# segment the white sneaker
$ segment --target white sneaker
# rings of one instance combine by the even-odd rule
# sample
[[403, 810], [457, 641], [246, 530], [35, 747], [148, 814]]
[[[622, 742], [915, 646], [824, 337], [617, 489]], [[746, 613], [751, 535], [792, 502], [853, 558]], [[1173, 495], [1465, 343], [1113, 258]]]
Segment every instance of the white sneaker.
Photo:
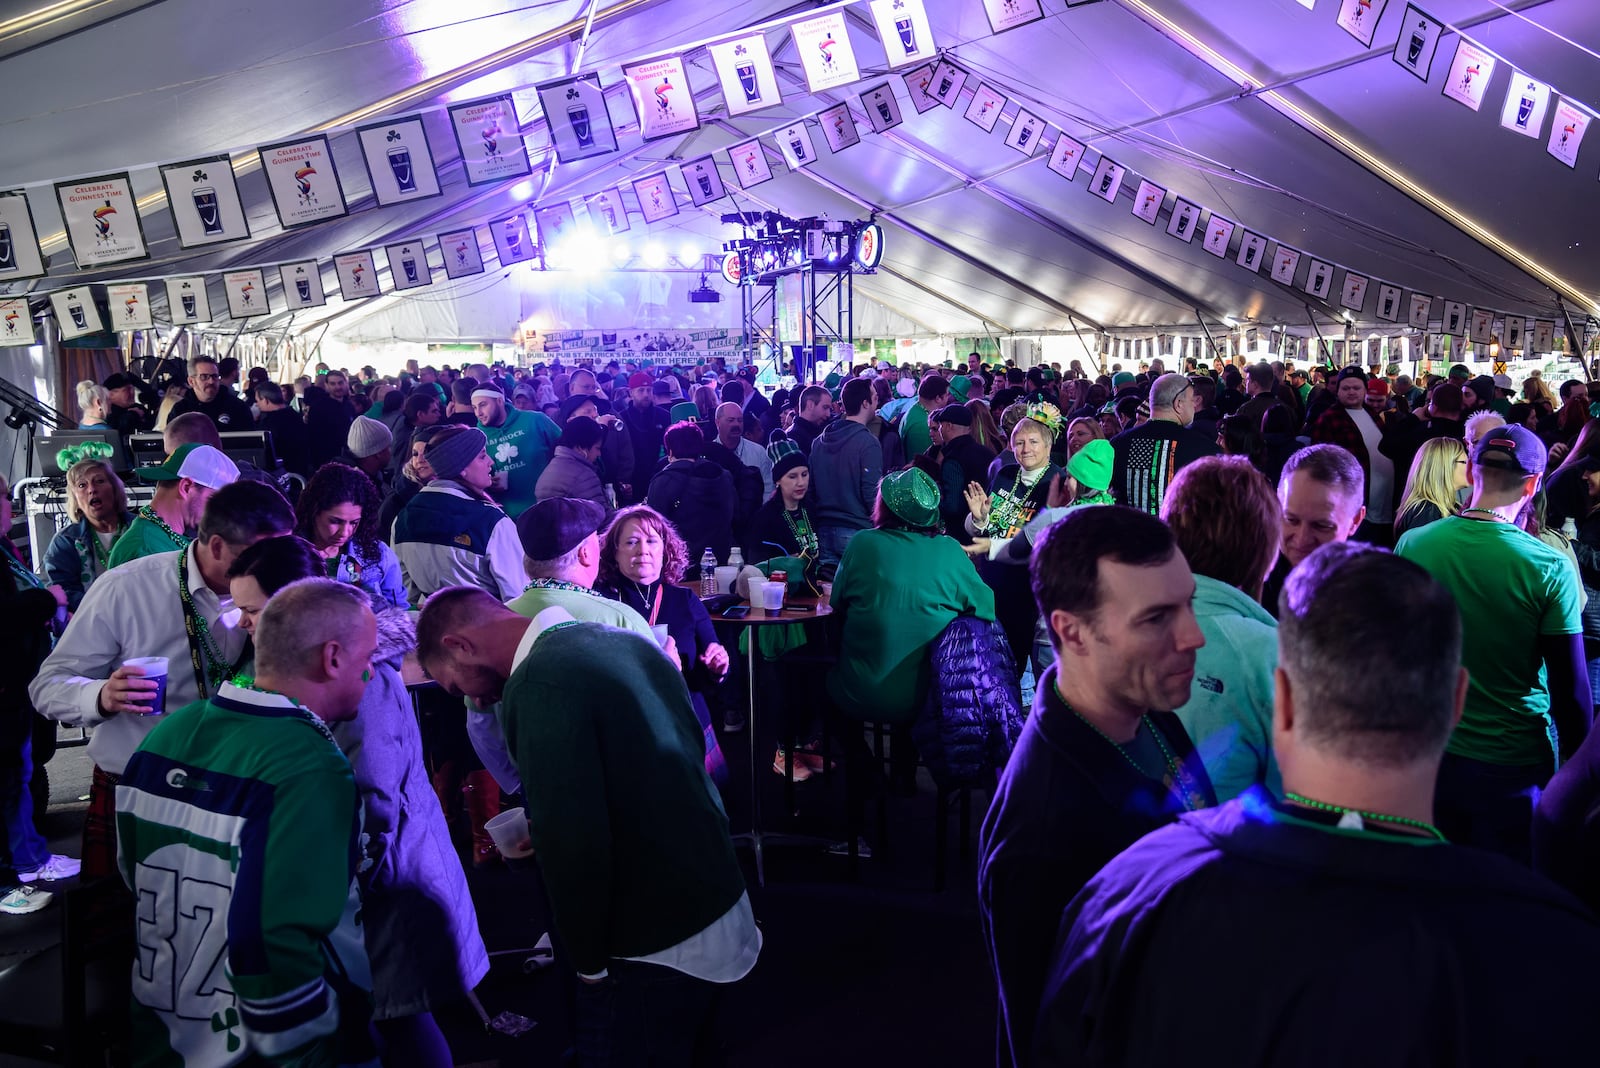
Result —
[[51, 893], [25, 884], [10, 891], [0, 898], [0, 913], [20, 915], [37, 911], [45, 907], [53, 897]]
[[67, 856], [51, 854], [42, 866], [32, 871], [17, 871], [18, 879], [24, 883], [31, 883], [42, 880], [51, 881], [76, 877], [81, 869], [81, 861]]

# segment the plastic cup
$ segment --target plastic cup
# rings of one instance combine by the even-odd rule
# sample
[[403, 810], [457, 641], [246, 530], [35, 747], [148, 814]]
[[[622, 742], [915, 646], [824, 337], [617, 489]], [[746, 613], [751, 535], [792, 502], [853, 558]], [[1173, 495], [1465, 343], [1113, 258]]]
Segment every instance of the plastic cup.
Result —
[[819, 606], [827, 606], [831, 604], [831, 600], [832, 582], [819, 582], [820, 595], [819, 600]]
[[664, 648], [669, 638], [669, 626], [665, 624], [655, 624], [651, 626], [651, 630], [658, 644]]
[[721, 565], [714, 570], [714, 576], [717, 592], [723, 594], [732, 592], [735, 581], [741, 568], [735, 566]]
[[165, 714], [165, 698], [169, 669], [169, 659], [165, 657], [140, 657], [125, 659], [122, 666], [139, 668], [143, 677], [157, 682], [157, 688], [149, 702], [148, 711], [134, 714], [155, 716]]
[[780, 582], [767, 582], [762, 584], [760, 590], [762, 606], [767, 612], [782, 610], [783, 605], [786, 583]]
[[518, 807], [503, 811], [489, 820], [484, 825], [502, 856], [511, 859], [525, 858], [533, 853], [530, 831], [525, 809]]

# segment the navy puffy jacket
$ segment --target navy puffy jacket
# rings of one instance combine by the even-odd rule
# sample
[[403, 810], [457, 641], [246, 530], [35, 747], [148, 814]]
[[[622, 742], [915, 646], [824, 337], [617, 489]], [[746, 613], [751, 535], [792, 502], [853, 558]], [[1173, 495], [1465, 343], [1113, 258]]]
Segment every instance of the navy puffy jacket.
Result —
[[1010, 650], [1002, 626], [965, 615], [954, 620], [938, 637], [931, 648], [932, 675], [927, 706], [911, 727], [914, 740], [936, 783], [944, 789], [986, 782], [991, 774], [1003, 768], [1021, 732], [1026, 716]]

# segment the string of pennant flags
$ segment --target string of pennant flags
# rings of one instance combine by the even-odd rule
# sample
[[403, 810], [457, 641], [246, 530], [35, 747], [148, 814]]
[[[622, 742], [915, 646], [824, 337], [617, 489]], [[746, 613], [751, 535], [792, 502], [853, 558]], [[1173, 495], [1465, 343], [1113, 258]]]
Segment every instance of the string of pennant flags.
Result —
[[[847, 100], [709, 153], [625, 181], [578, 201], [562, 200], [521, 210], [486, 220], [492, 251], [502, 267], [542, 259], [581, 231], [580, 202], [591, 228], [615, 236], [631, 226], [621, 189], [628, 186], [647, 225], [679, 215], [679, 189], [698, 208], [730, 195], [722, 175], [725, 161], [740, 191], [774, 179], [769, 146], [793, 173], [818, 163], [814, 127], [833, 155], [862, 143], [857, 107], [871, 134], [884, 134], [906, 121], [895, 79], [917, 115], [956, 107], [969, 91], [962, 118], [989, 135], [1015, 100], [1017, 104], [1002, 142], [1031, 160], [1047, 149], [1046, 167], [1070, 183], [1089, 170], [1088, 192], [1113, 205], [1127, 184], [1136, 216], [1180, 242], [1200, 241], [1205, 252], [1327, 302], [1349, 311], [1372, 317], [1434, 335], [1433, 355], [1461, 359], [1467, 345], [1546, 353], [1556, 348], [1555, 320], [1506, 315], [1402, 287], [1315, 256], [1231, 220], [1129, 169], [1102, 151], [1091, 166], [1088, 146], [1042, 114], [1043, 108], [988, 76], [975, 75], [938, 47], [922, 0], [867, 0], [889, 72]], [[333, 158], [331, 132], [157, 166], [181, 248], [195, 250], [251, 237], [231, 157], [254, 151], [283, 230], [310, 226], [350, 214], [346, 185]], [[443, 194], [425, 118], [444, 118], [470, 186], [525, 180], [535, 172], [512, 91], [354, 127], [360, 163], [379, 208]], [[734, 118], [784, 103], [766, 32], [775, 26], [789, 29], [812, 96], [864, 81], [846, 18], [847, 1], [705, 43], [727, 111]], [[79, 269], [137, 262], [150, 258], [129, 170], [49, 183]], [[215, 318], [205, 275], [189, 274], [55, 290], [48, 293], [63, 340], [103, 331], [152, 329], [151, 283], [163, 285], [172, 325], [200, 324]], [[333, 256], [338, 295], [347, 302], [380, 296], [377, 253], [382, 252], [394, 293], [486, 272], [478, 225]], [[621, 148], [599, 73], [591, 71], [528, 86], [537, 96], [556, 161], [568, 163], [615, 154]], [[685, 64], [694, 46], [621, 64], [621, 74], [644, 142], [682, 135], [702, 125]], [[1459, 37], [1443, 94], [1477, 111], [1500, 57], [1409, 3], [1392, 58], [1426, 83], [1445, 31]], [[220, 272], [228, 314], [238, 319], [321, 306], [327, 299], [320, 263], [313, 259]], [[1573, 168], [1592, 110], [1514, 68], [1501, 124], [1536, 139], [1556, 97], [1548, 153]], [[47, 274], [29, 203], [31, 186], [0, 194], [0, 283]], [[1340, 0], [1338, 24], [1368, 48], [1390, 0]], [[993, 33], [1011, 31], [1046, 17], [1041, 0], [982, 0]], [[0, 299], [0, 346], [36, 343], [26, 298]], [[269, 279], [280, 287], [279, 307], [268, 301]], [[106, 313], [103, 317], [93, 294], [103, 287]], [[429, 244], [438, 246], [438, 267], [429, 264]]]

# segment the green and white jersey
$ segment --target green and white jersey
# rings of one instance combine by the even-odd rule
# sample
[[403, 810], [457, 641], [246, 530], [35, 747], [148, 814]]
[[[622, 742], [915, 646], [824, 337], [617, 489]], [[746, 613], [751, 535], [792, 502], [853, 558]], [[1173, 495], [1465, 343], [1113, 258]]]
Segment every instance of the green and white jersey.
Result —
[[193, 703], [167, 716], [135, 751], [116, 790], [120, 874], [137, 896], [133, 1039], [134, 1064], [183, 1068], [227, 1068], [253, 1056], [284, 1064], [360, 1064], [377, 1060], [367, 1037], [371, 983], [359, 922], [359, 900], [354, 878], [359, 824], [357, 792], [350, 766], [320, 721], [282, 696], [224, 684], [213, 700]]

